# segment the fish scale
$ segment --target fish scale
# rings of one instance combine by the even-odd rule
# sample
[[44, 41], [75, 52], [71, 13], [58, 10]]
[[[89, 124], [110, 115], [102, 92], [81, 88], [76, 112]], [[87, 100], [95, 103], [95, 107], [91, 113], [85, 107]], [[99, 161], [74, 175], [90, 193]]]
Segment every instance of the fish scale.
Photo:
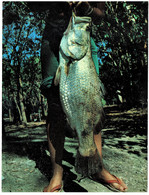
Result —
[[[91, 120], [93, 124], [94, 118], [96, 114], [99, 115], [98, 110], [99, 112], [102, 108], [101, 99], [101, 92], [98, 77], [94, 66], [94, 64], [92, 70], [87, 63], [82, 62], [78, 63], [78, 61], [74, 63], [69, 67], [69, 73], [67, 76], [64, 72], [64, 68], [61, 69], [61, 75], [60, 88], [61, 100], [62, 104], [70, 125], [73, 129], [77, 130], [77, 128], [80, 128], [79, 133], [80, 134], [82, 130], [84, 130], [86, 124], [86, 120], [88, 120], [87, 115], [88, 112], [91, 115], [90, 120]], [[91, 99], [94, 100], [94, 104], [100, 109], [97, 109], [97, 114], [93, 109], [93, 102], [91, 105]], [[93, 131], [94, 127], [92, 127]]]

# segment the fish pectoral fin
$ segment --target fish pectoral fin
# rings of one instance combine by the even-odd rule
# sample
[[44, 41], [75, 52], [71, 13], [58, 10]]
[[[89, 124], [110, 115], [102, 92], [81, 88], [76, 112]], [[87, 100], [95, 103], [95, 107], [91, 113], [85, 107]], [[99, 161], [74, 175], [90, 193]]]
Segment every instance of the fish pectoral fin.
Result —
[[72, 62], [72, 60], [70, 58], [69, 61], [65, 64], [64, 68], [65, 66], [65, 73], [68, 77], [70, 65]]
[[65, 65], [65, 73], [68, 77], [69, 70], [69, 66]]
[[60, 65], [57, 69], [56, 74], [54, 80], [54, 84], [56, 87], [59, 83], [60, 82], [61, 70]]

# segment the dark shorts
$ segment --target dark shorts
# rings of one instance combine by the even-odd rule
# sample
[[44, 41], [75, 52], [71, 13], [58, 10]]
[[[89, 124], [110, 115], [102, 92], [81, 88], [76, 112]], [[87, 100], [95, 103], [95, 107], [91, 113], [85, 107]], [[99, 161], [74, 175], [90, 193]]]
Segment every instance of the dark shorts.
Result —
[[48, 111], [47, 122], [54, 123], [52, 122], [56, 122], [56, 124], [58, 120], [65, 120], [65, 115], [62, 108], [60, 100], [59, 91], [59, 86], [54, 86], [53, 82], [52, 85], [48, 91], [47, 101], [48, 103]]

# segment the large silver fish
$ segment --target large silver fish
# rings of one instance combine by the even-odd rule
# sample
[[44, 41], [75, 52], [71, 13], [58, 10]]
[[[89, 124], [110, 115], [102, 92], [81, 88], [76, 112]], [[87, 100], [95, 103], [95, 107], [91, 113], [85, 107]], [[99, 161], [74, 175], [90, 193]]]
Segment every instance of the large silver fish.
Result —
[[94, 142], [93, 134], [99, 132], [102, 127], [103, 117], [102, 94], [102, 90], [101, 83], [98, 77], [92, 58], [91, 53], [90, 37], [91, 17], [81, 17], [73, 16], [66, 31], [65, 32], [61, 41], [60, 48], [60, 63], [56, 74], [55, 81], [54, 81], [57, 86], [59, 82], [60, 92], [60, 97], [62, 106], [68, 120], [68, 122], [72, 129], [76, 130], [78, 138], [79, 144], [78, 154], [76, 159], [76, 170], [80, 173], [86, 175], [94, 174], [101, 167], [101, 163], [100, 158], [97, 152], [96, 146]]

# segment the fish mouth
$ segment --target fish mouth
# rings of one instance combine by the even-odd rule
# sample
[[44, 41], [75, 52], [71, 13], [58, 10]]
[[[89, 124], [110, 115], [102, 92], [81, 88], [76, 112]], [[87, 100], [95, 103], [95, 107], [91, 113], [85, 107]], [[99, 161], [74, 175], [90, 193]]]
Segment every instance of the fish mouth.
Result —
[[90, 17], [84, 16], [85, 17], [74, 16], [75, 23], [79, 24], [80, 23], [91, 23], [91, 21], [92, 21]]

